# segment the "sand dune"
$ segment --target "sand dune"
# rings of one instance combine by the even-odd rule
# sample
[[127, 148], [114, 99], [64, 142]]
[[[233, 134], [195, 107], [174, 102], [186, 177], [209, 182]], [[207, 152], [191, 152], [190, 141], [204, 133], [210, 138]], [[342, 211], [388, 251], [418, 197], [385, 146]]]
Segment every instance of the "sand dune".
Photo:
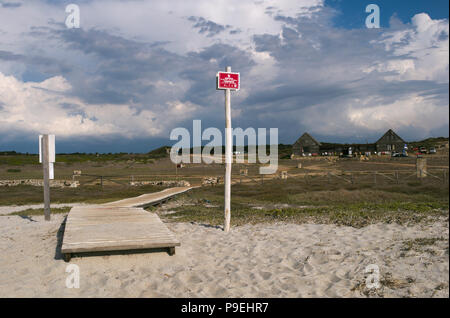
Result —
[[[18, 216], [0, 216], [0, 247], [2, 254], [0, 261], [0, 297], [367, 297], [449, 297], [449, 267], [448, 240], [439, 240], [433, 244], [425, 246], [423, 251], [405, 250], [405, 241], [418, 238], [448, 237], [448, 220], [440, 220], [430, 224], [423, 224], [407, 227], [394, 224], [376, 224], [360, 229], [331, 225], [306, 224], [302, 225], [286, 224], [272, 224], [248, 225], [234, 228], [227, 234], [216, 228], [201, 225], [182, 223], [173, 223], [168, 226], [180, 240], [182, 245], [172, 257], [162, 251], [143, 254], [96, 256], [73, 258], [70, 264], [77, 264], [80, 269], [80, 289], [70, 289], [65, 287], [67, 263], [62, 260], [57, 247], [63, 215], [53, 215], [51, 222], [45, 222], [42, 217], [22, 218]], [[364, 269], [370, 264], [377, 264], [380, 270], [381, 286], [377, 289], [366, 289]]]

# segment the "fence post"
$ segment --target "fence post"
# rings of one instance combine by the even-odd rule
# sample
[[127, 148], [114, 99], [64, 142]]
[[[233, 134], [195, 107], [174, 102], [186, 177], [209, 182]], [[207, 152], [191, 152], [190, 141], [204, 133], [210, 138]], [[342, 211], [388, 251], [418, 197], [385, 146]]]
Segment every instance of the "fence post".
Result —
[[43, 174], [44, 206], [44, 210], [45, 220], [48, 221], [50, 220], [50, 212], [51, 214], [50, 205], [50, 194], [49, 165], [49, 135], [43, 135], [42, 139], [42, 143], [41, 147], [40, 152], [42, 152]]
[[396, 183], [399, 184], [398, 171], [395, 171]]
[[421, 179], [426, 177], [427, 167], [427, 162], [426, 158], [416, 158], [416, 165], [417, 177]]
[[374, 174], [374, 183], [377, 184], [377, 171], [375, 171]]

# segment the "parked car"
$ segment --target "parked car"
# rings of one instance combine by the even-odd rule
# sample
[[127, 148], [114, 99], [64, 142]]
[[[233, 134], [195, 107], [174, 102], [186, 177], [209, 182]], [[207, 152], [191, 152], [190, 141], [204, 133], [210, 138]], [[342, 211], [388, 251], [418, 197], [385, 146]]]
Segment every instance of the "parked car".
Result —
[[392, 157], [408, 157], [408, 154], [406, 153], [394, 153], [393, 152]]
[[424, 147], [420, 147], [419, 152], [423, 154], [427, 154], [427, 149]]
[[436, 154], [436, 149], [433, 147], [429, 149], [429, 154]]

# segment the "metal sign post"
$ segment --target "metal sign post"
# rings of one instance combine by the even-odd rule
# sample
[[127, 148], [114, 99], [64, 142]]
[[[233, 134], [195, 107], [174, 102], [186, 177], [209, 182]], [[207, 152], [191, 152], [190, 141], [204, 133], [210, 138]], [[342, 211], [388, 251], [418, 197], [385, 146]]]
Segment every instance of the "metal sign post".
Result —
[[226, 67], [226, 72], [217, 72], [217, 89], [221, 89], [225, 90], [225, 126], [226, 134], [225, 143], [226, 141], [225, 150], [225, 161], [226, 167], [224, 184], [225, 182], [225, 193], [224, 212], [225, 216], [224, 227], [224, 231], [226, 232], [230, 231], [231, 210], [231, 181], [232, 159], [232, 143], [233, 145], [231, 122], [231, 103], [230, 98], [231, 94], [231, 90], [239, 90], [240, 86], [240, 73], [231, 73], [231, 66]]
[[43, 165], [43, 171], [44, 203], [44, 210], [45, 220], [48, 221], [50, 220], [50, 179], [54, 179], [54, 173], [53, 164], [55, 161], [55, 135], [39, 135], [39, 157], [40, 161]]

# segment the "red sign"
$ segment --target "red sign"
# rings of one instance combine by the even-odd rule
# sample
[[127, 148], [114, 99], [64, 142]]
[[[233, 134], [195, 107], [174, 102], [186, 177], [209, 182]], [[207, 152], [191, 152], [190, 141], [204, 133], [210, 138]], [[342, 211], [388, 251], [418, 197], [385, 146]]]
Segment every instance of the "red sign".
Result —
[[217, 89], [224, 89], [239, 90], [240, 88], [240, 74], [238, 73], [218, 72], [217, 75]]

